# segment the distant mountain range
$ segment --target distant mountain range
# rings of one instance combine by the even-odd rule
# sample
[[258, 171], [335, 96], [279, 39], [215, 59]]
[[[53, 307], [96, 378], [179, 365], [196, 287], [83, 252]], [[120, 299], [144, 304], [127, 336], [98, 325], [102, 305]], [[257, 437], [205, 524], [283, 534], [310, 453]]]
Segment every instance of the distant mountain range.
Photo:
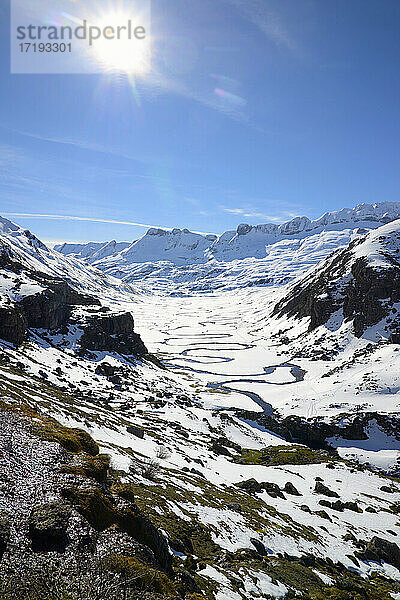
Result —
[[228, 231], [219, 236], [195, 234], [186, 229], [174, 229], [170, 231], [152, 228], [141, 238], [130, 243], [113, 241], [101, 243], [91, 242], [84, 244], [64, 244], [55, 246], [56, 250], [67, 256], [73, 255], [90, 263], [99, 263], [100, 268], [105, 270], [117, 264], [124, 265], [162, 261], [170, 262], [176, 266], [195, 264], [203, 264], [213, 259], [224, 262], [252, 257], [261, 259], [267, 255], [266, 247], [285, 239], [302, 238], [325, 231], [347, 229], [357, 227], [373, 228], [380, 224], [388, 223], [400, 217], [400, 202], [384, 202], [375, 204], [359, 204], [354, 208], [327, 213], [320, 218], [313, 221], [306, 217], [297, 217], [283, 224], [266, 224], [254, 226], [243, 224], [239, 225], [236, 231]]
[[171, 232], [159, 229], [151, 229], [141, 238], [131, 243], [114, 241], [105, 243], [67, 244], [56, 246], [55, 250], [69, 257], [78, 258], [127, 283], [145, 283], [151, 289], [162, 289], [171, 294], [212, 291], [218, 289], [235, 289], [239, 287], [267, 286], [287, 283], [321, 260], [328, 257], [334, 250], [347, 246], [351, 241], [377, 227], [400, 218], [400, 202], [385, 202], [376, 204], [361, 204], [352, 209], [345, 209], [327, 214], [314, 221], [302, 216], [280, 225], [270, 224], [254, 226], [240, 224], [236, 231], [229, 231], [219, 236], [194, 234], [186, 229], [176, 229]]

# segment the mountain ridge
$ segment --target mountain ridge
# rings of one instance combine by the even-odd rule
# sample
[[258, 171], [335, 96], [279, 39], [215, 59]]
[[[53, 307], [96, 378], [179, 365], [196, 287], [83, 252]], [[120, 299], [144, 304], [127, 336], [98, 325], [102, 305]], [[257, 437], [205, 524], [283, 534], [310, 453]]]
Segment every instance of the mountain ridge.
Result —
[[258, 225], [239, 224], [236, 230], [227, 231], [218, 236], [191, 233], [188, 229], [175, 229], [168, 231], [162, 229], [150, 228], [145, 235], [131, 243], [125, 242], [90, 242], [86, 244], [65, 244], [57, 245], [53, 248], [65, 255], [72, 254], [91, 263], [99, 262], [100, 268], [106, 268], [111, 262], [125, 264], [164, 261], [171, 262], [177, 266], [204, 263], [214, 259], [218, 261], [229, 261], [252, 257], [261, 259], [265, 254], [265, 247], [279, 241], [298, 235], [302, 237], [325, 230], [333, 229], [338, 230], [344, 225], [372, 228], [400, 217], [400, 202], [384, 202], [373, 204], [360, 204], [353, 208], [326, 213], [318, 219], [311, 220], [307, 217], [297, 217], [285, 223], [279, 224], [270, 223]]

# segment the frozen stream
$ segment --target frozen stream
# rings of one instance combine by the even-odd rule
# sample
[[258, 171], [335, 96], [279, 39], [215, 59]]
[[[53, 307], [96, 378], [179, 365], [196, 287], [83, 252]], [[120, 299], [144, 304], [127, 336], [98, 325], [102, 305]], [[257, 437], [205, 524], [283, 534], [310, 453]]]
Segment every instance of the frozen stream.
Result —
[[160, 298], [154, 302], [161, 306], [154, 306], [154, 311], [162, 321], [162, 329], [158, 330], [157, 349], [164, 364], [168, 367], [181, 372], [185, 371], [198, 376], [207, 388], [243, 395], [259, 406], [267, 414], [272, 414], [273, 406], [251, 388], [256, 384], [287, 386], [304, 381], [305, 372], [300, 366], [289, 361], [262, 366], [262, 359], [275, 357], [243, 331], [247, 324], [243, 313], [226, 303], [222, 307], [218, 301], [210, 302], [210, 298], [196, 298], [180, 299], [172, 298]]

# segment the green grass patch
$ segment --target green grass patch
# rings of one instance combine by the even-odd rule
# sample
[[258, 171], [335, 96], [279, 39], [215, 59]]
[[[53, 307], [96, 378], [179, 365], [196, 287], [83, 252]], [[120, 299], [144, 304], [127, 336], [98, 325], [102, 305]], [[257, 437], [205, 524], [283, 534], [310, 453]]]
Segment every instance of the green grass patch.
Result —
[[29, 426], [32, 433], [41, 439], [46, 441], [59, 443], [64, 448], [68, 451], [74, 453], [79, 453], [83, 452], [94, 457], [99, 454], [99, 448], [97, 444], [89, 434], [83, 430], [76, 428], [69, 428], [62, 425], [53, 418], [41, 415], [28, 405], [10, 405], [0, 400], [0, 411], [6, 411], [18, 414], [22, 417], [29, 420]]
[[260, 450], [246, 449], [242, 449], [240, 456], [234, 459], [235, 463], [247, 465], [260, 465], [269, 466], [292, 465], [299, 465], [318, 464], [328, 462], [332, 460], [326, 452], [322, 451], [313, 450], [305, 446], [297, 445], [291, 445], [289, 446], [270, 446]]
[[103, 565], [106, 569], [124, 577], [128, 583], [128, 586], [143, 591], [149, 591], [160, 594], [168, 598], [176, 598], [178, 595], [176, 587], [172, 581], [163, 573], [145, 565], [135, 557], [113, 554], [104, 559]]
[[63, 465], [60, 470], [62, 473], [78, 475], [95, 480], [100, 483], [105, 481], [110, 467], [110, 457], [104, 454], [100, 454], [96, 456], [86, 456], [78, 464], [71, 464]]

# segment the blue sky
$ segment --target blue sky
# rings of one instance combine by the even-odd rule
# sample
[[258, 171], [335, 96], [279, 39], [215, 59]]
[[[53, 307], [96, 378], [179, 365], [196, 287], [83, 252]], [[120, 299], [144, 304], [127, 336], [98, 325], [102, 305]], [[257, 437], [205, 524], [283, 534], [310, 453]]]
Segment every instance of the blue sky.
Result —
[[133, 84], [127, 77], [105, 75], [9, 75], [9, 8], [4, 0], [0, 6], [0, 214], [13, 213], [78, 217], [74, 220], [10, 216], [45, 240], [133, 240], [146, 232], [143, 227], [107, 221], [166, 227], [187, 227], [195, 231], [219, 233], [243, 223], [281, 222], [302, 214], [312, 217], [361, 202], [399, 201], [399, 111], [400, 1], [394, 0], [152, 0], [153, 61], [151, 70]]

